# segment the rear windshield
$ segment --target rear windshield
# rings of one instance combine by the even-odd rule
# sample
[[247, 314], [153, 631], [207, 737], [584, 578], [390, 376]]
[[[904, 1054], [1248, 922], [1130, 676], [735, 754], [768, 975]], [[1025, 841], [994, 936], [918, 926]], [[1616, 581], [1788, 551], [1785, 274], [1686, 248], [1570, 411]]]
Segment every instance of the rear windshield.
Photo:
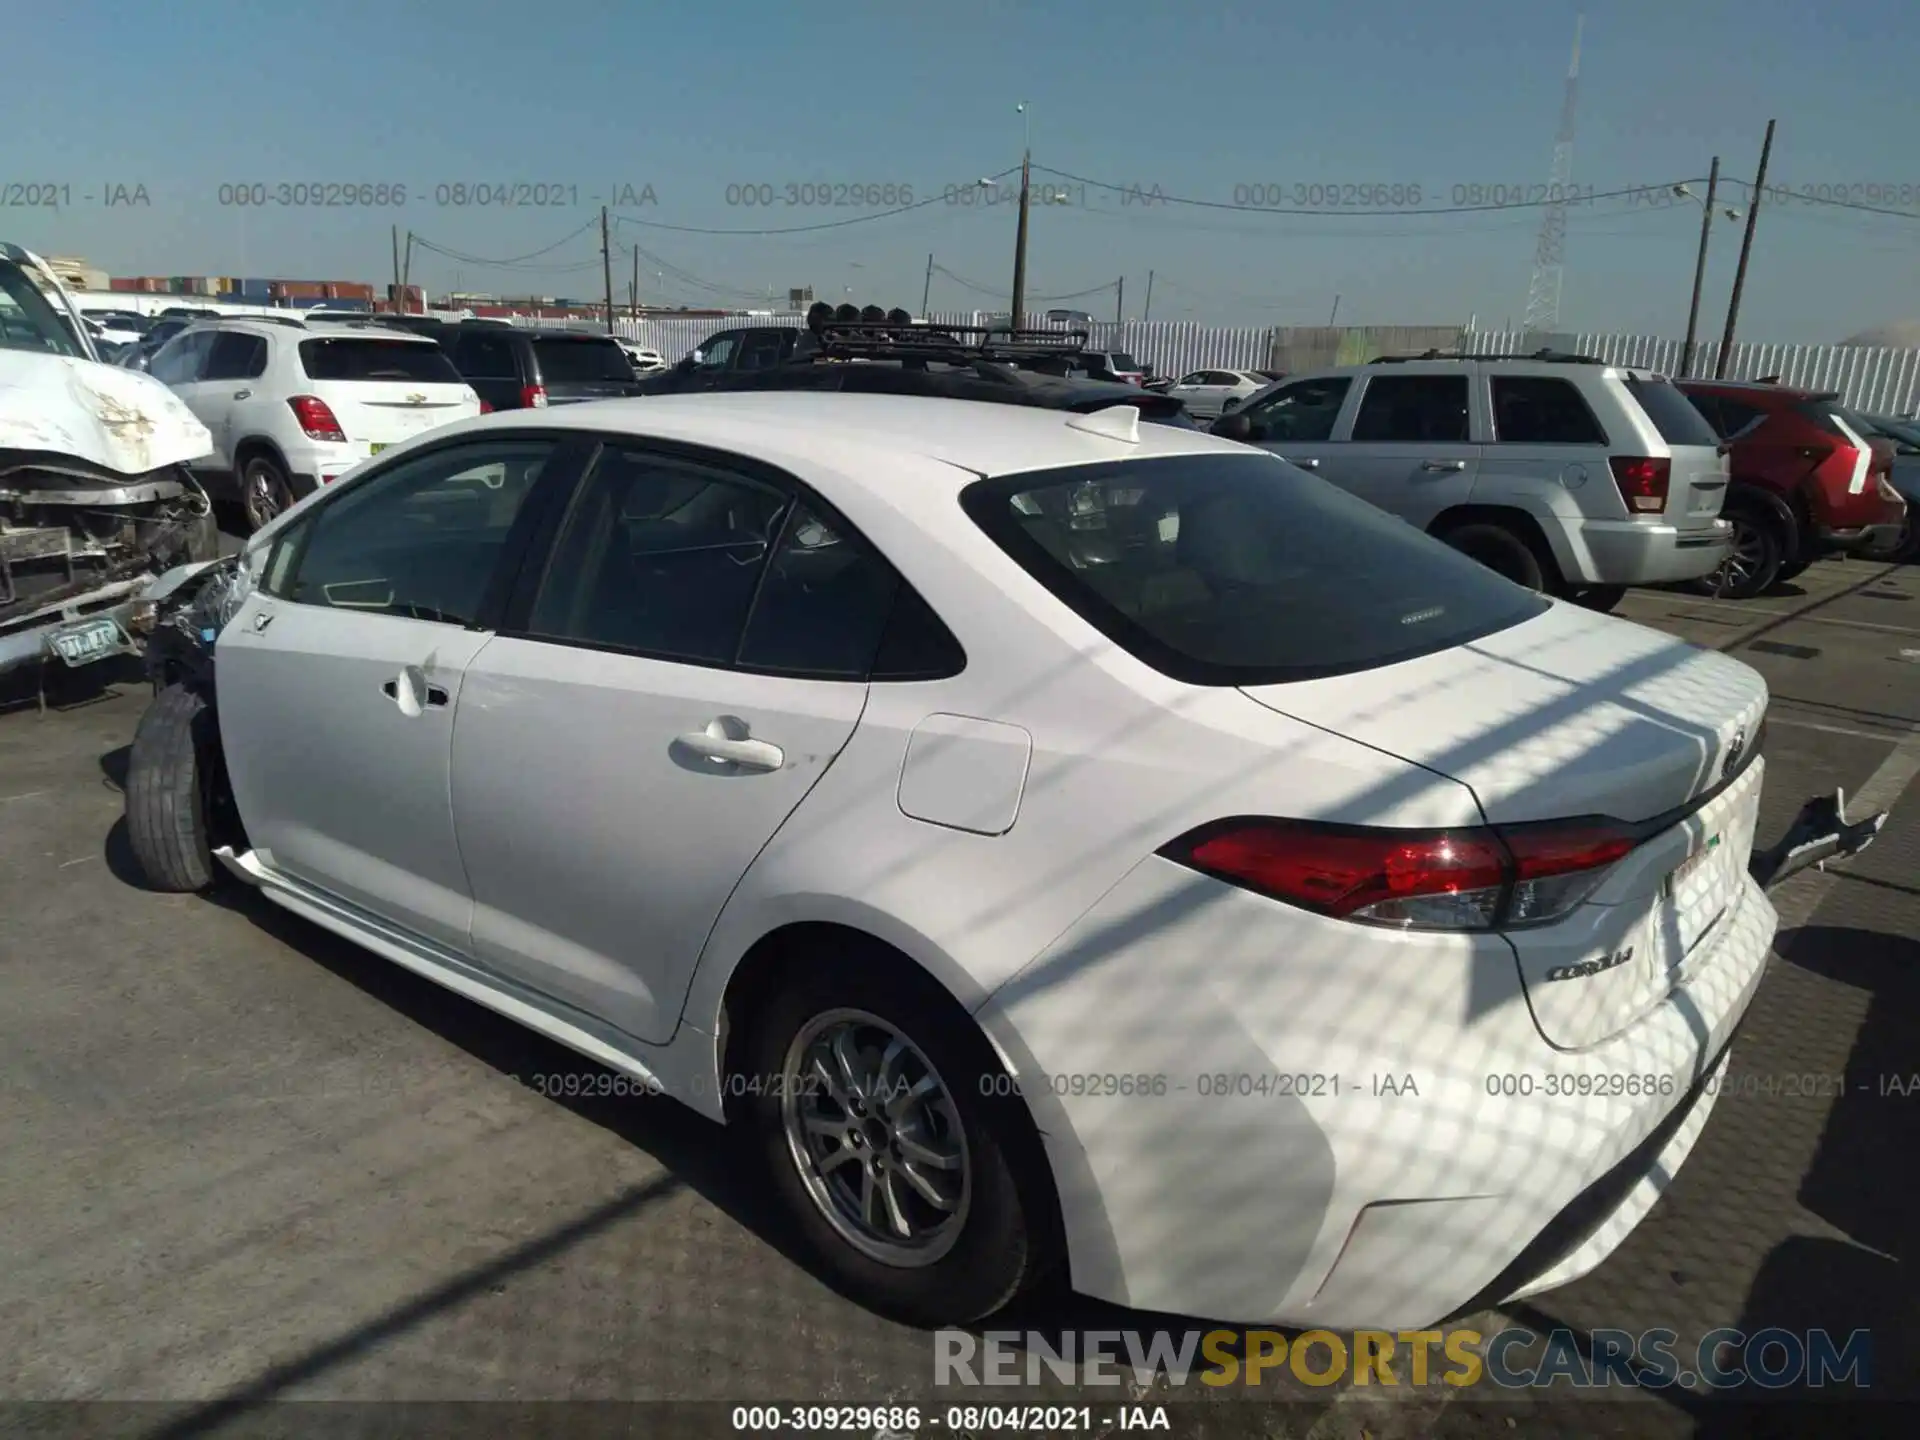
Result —
[[300, 358], [306, 374], [315, 381], [350, 381], [465, 384], [444, 352], [436, 344], [398, 338], [358, 337], [346, 338], [317, 338], [300, 341]]
[[1113, 369], [1117, 371], [1131, 371], [1139, 368], [1135, 359], [1132, 355], [1124, 352], [1112, 352], [1109, 358]]
[[976, 482], [961, 493], [966, 513], [1027, 572], [1115, 643], [1172, 678], [1203, 686], [1284, 683], [1375, 668], [1454, 647], [1534, 618], [1549, 604], [1386, 512], [1267, 455], [1205, 454], [1072, 467]]
[[1651, 420], [1662, 439], [1671, 445], [1717, 447], [1721, 439], [1700, 411], [1676, 386], [1665, 380], [1630, 377], [1623, 381], [1626, 388]]
[[582, 339], [539, 338], [533, 344], [543, 380], [546, 384], [618, 381], [631, 381], [634, 377], [631, 363], [616, 343], [609, 339]]

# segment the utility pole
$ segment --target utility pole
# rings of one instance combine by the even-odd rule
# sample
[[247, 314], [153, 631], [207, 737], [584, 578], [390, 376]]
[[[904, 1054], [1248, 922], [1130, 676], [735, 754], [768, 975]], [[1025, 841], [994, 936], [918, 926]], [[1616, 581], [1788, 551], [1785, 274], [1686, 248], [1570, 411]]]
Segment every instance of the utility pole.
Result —
[[1715, 379], [1725, 378], [1735, 335], [1736, 323], [1745, 280], [1776, 122], [1770, 118], [1766, 130], [1753, 192], [1750, 200], [1741, 250], [1728, 309], [1722, 345], [1716, 362]]
[[[410, 314], [410, 302], [404, 299], [409, 294], [411, 254], [414, 238], [410, 229], [406, 237], [401, 270], [401, 283], [404, 309]], [[426, 309], [425, 299], [423, 295], [423, 314]]]
[[636, 244], [632, 253], [633, 264], [630, 285], [630, 318], [637, 322], [639, 318], [637, 301], [639, 277], [639, 252]]
[[1030, 151], [1023, 153], [1017, 227], [1016, 247], [1010, 313], [1010, 326], [1014, 329], [1023, 328], [1025, 315], [1026, 266], [1029, 218], [1030, 180]]
[[396, 223], [391, 227], [394, 288], [390, 310], [397, 312], [400, 308], [403, 295], [401, 284], [400, 252], [398, 227]]
[[1124, 275], [1117, 280], [1116, 305], [1116, 326], [1124, 324]]
[[930, 292], [931, 278], [934, 266], [934, 256], [931, 252], [928, 258], [925, 281], [923, 288], [923, 300], [920, 314], [923, 319], [927, 317]]
[[614, 333], [613, 294], [610, 263], [610, 247], [608, 209], [603, 204], [602, 211], [602, 243], [606, 330], [610, 334]]
[[1154, 279], [1154, 272], [1151, 268], [1148, 275], [1143, 312], [1143, 323], [1150, 321], [1151, 302]]
[[1714, 213], [1721, 157], [1715, 156], [1712, 160], [1704, 206], [1686, 335], [1679, 371], [1679, 378], [1689, 378], [1696, 347], [1697, 324], [1708, 252], [1709, 236]]
[[1334, 325], [1342, 296], [1336, 292], [1332, 305], [1328, 324], [1330, 328]]

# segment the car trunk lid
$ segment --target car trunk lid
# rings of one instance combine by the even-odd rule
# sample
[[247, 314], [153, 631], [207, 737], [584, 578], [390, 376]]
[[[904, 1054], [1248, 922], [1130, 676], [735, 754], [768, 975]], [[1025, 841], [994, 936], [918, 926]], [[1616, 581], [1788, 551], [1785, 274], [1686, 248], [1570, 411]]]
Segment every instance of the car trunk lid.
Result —
[[382, 448], [451, 421], [480, 414], [478, 396], [453, 368], [442, 349], [431, 341], [360, 335], [306, 339], [300, 343], [301, 361], [309, 379], [310, 391], [333, 412], [348, 442]]
[[1686, 973], [1710, 954], [1744, 878], [1758, 803], [1761, 766], [1749, 763], [1758, 746], [1768, 698], [1764, 681], [1746, 665], [1642, 627], [1560, 603], [1537, 619], [1421, 659], [1327, 679], [1246, 689], [1252, 698], [1282, 713], [1364, 743], [1466, 784], [1492, 826], [1599, 816], [1639, 826], [1640, 844], [1612, 867], [1576, 921], [1508, 931], [1542, 1037], [1560, 1048], [1584, 1048], [1619, 1033], [1660, 1003]]

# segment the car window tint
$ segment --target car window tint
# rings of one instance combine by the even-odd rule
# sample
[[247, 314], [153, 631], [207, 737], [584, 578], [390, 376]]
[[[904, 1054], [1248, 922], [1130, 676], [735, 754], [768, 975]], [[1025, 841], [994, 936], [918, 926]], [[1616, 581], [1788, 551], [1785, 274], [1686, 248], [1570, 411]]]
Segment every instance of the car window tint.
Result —
[[529, 635], [699, 663], [728, 664], [734, 660], [767, 556], [789, 500], [776, 488], [693, 460], [635, 450], [608, 449], [603, 455], [565, 527], [527, 623]]
[[1355, 442], [1392, 442], [1463, 443], [1469, 440], [1467, 378], [1463, 375], [1376, 375], [1369, 378], [1351, 436]]
[[266, 340], [261, 337], [236, 331], [222, 331], [215, 337], [202, 378], [213, 380], [252, 378], [264, 373], [267, 350]]
[[756, 370], [774, 368], [783, 362], [788, 346], [785, 337], [777, 333], [744, 336], [737, 368], [743, 370]]
[[532, 342], [543, 382], [557, 384], [630, 381], [633, 377], [632, 365], [620, 347], [610, 339], [541, 337]]
[[400, 461], [328, 498], [303, 525], [304, 535], [286, 594], [298, 603], [377, 612], [463, 625], [475, 623], [513, 523], [559, 441], [505, 438], [463, 445]]
[[188, 383], [197, 380], [212, 346], [214, 331], [182, 332], [164, 345], [149, 364], [149, 374], [169, 385]]
[[893, 607], [869, 676], [872, 680], [905, 682], [941, 679], [960, 674], [967, 665], [963, 647], [940, 617], [914, 588], [902, 580], [896, 589]]
[[966, 513], [1039, 583], [1108, 638], [1172, 678], [1204, 686], [1282, 683], [1388, 665], [1466, 643], [1542, 614], [1550, 604], [1388, 513], [1265, 455], [1219, 452], [1056, 469], [976, 482], [961, 493]]
[[1491, 382], [1495, 441], [1511, 443], [1606, 445], [1607, 436], [1575, 385], [1568, 381], [1551, 377], [1495, 376]]
[[517, 379], [518, 371], [511, 339], [495, 335], [469, 334], [460, 338], [455, 349], [457, 368], [467, 376], [483, 379]]
[[1719, 422], [1716, 428], [1723, 439], [1743, 434], [1751, 426], [1758, 428], [1756, 422], [1763, 422], [1769, 413], [1760, 407], [1747, 404], [1738, 400], [1720, 396], [1715, 398]]
[[726, 369], [737, 344], [735, 336], [728, 335], [713, 338], [704, 343], [699, 349], [700, 357], [697, 367], [704, 370]]
[[355, 381], [424, 384], [462, 384], [461, 376], [439, 345], [417, 339], [355, 338], [310, 339], [299, 342], [299, 353], [306, 376], [317, 381]]
[[888, 620], [898, 582], [897, 572], [862, 539], [813, 506], [800, 502], [791, 510], [760, 587], [736, 660], [744, 667], [818, 678], [864, 680], [868, 675]]
[[1651, 379], [1629, 376], [1622, 383], [1653, 423], [1659, 435], [1671, 445], [1717, 446], [1720, 437], [1702, 414], [1675, 385], [1664, 379]]
[[1330, 440], [1351, 380], [1345, 376], [1300, 381], [1275, 392], [1259, 403], [1236, 412], [1246, 416], [1250, 426], [1249, 439], [1256, 442], [1316, 442]]

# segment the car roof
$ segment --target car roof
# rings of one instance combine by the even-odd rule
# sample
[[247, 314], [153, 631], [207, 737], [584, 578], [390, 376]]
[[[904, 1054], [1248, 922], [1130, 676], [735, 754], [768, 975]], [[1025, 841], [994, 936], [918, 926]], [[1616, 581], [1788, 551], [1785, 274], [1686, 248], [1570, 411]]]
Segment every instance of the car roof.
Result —
[[1073, 427], [1087, 417], [1069, 411], [950, 398], [807, 391], [764, 391], [634, 397], [536, 411], [507, 411], [442, 427], [435, 434], [521, 428], [594, 430], [704, 444], [776, 465], [798, 461], [842, 469], [877, 491], [888, 487], [885, 468], [835, 465], [853, 455], [913, 454], [955, 467], [956, 486], [974, 478], [1082, 464], [1204, 453], [1249, 454], [1247, 448], [1199, 431], [1141, 421], [1133, 445]]
[[231, 331], [261, 336], [286, 335], [291, 329], [318, 338], [342, 338], [359, 337], [410, 344], [434, 344], [430, 338], [363, 322], [300, 321], [296, 326], [276, 318], [237, 316], [193, 321], [186, 328], [190, 330]]
[[1798, 402], [1812, 400], [1834, 400], [1839, 398], [1838, 392], [1783, 385], [1753, 380], [1740, 380], [1697, 377], [1673, 381], [1683, 390], [1697, 389], [1776, 397], [1787, 402]]

